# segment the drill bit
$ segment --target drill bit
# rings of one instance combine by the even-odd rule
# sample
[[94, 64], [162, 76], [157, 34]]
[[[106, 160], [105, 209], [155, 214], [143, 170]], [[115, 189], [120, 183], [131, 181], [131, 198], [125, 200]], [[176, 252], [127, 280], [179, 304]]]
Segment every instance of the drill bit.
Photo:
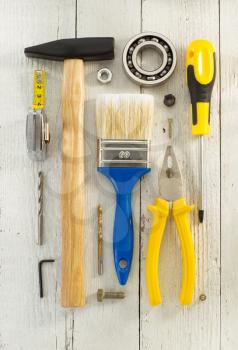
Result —
[[98, 207], [98, 274], [101, 275], [103, 274], [103, 237], [102, 220], [102, 207], [100, 204]]
[[38, 226], [37, 243], [38, 245], [42, 245], [43, 229], [43, 173], [40, 171], [38, 174]]

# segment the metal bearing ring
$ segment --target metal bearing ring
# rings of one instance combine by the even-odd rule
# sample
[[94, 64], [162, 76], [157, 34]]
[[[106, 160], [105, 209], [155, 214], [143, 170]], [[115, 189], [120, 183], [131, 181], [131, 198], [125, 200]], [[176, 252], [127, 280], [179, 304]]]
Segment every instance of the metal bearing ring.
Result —
[[[145, 86], [152, 86], [160, 84], [169, 78], [172, 74], [175, 68], [176, 64], [176, 53], [175, 49], [173, 45], [167, 38], [160, 34], [152, 32], [145, 32], [137, 35], [130, 40], [125, 47], [123, 54], [123, 64], [126, 72], [129, 77], [135, 82], [140, 85]], [[146, 70], [138, 63], [138, 59], [141, 52], [147, 48], [151, 48], [157, 51], [161, 58], [162, 63], [159, 67], [155, 69], [150, 71]]]

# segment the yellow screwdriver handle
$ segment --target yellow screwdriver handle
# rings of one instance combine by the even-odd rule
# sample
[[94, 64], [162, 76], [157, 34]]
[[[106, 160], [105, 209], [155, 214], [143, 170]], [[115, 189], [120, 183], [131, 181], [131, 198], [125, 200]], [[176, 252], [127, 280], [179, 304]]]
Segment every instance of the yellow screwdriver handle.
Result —
[[147, 250], [146, 263], [146, 279], [149, 298], [150, 303], [153, 307], [162, 303], [159, 282], [159, 256], [161, 243], [167, 219], [169, 212], [169, 203], [163, 199], [157, 198], [154, 205], [148, 205], [147, 208], [153, 215], [152, 225], [149, 237]]
[[193, 296], [195, 287], [195, 257], [193, 240], [190, 228], [189, 221], [188, 213], [194, 208], [194, 205], [188, 206], [184, 197], [173, 202], [173, 206], [172, 211], [178, 233], [179, 238], [181, 247], [183, 266], [182, 286], [180, 294], [180, 303], [183, 305], [188, 305], [192, 303]]
[[187, 73], [187, 82], [191, 98], [192, 116], [192, 135], [205, 135], [210, 133], [210, 105], [211, 95], [215, 79], [215, 55], [213, 46], [208, 40], [195, 40], [190, 43], [187, 49], [186, 61]]

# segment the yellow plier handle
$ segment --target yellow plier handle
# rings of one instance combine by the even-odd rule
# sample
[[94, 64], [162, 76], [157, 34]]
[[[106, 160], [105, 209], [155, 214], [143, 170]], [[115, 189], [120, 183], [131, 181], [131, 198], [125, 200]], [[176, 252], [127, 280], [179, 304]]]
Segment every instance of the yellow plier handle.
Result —
[[169, 203], [161, 198], [156, 198], [154, 205], [148, 205], [147, 208], [153, 215], [152, 225], [149, 237], [147, 250], [146, 265], [146, 279], [149, 298], [150, 303], [153, 307], [162, 303], [159, 282], [159, 256], [161, 243], [167, 219], [169, 212]]
[[184, 197], [173, 202], [172, 212], [175, 222], [179, 237], [181, 248], [183, 263], [183, 268], [182, 285], [180, 295], [180, 303], [183, 305], [188, 305], [192, 303], [195, 285], [195, 257], [193, 240], [190, 227], [188, 214], [194, 207], [194, 205], [188, 206]]
[[[159, 259], [160, 247], [169, 211], [169, 203], [161, 198], [157, 198], [154, 205], [149, 205], [147, 206], [153, 215], [152, 227], [149, 238], [147, 251], [146, 264], [146, 279], [150, 303], [153, 306], [160, 305], [162, 302], [159, 283]], [[183, 261], [183, 273], [182, 286], [180, 296], [180, 303], [183, 305], [189, 305], [192, 301], [195, 284], [195, 258], [193, 241], [189, 223], [188, 213], [192, 210], [194, 206], [188, 206], [184, 198], [174, 201], [172, 211], [180, 241]]]

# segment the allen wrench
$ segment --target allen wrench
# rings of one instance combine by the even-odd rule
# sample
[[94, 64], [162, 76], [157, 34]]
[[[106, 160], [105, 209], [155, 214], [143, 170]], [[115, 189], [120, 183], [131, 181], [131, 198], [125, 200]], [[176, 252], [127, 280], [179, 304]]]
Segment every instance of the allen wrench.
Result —
[[44, 260], [40, 260], [38, 264], [39, 280], [39, 286], [40, 294], [40, 298], [43, 298], [44, 296], [43, 290], [43, 286], [42, 269], [42, 265], [45, 263], [52, 263], [56, 261], [53, 259], [42, 259]]

